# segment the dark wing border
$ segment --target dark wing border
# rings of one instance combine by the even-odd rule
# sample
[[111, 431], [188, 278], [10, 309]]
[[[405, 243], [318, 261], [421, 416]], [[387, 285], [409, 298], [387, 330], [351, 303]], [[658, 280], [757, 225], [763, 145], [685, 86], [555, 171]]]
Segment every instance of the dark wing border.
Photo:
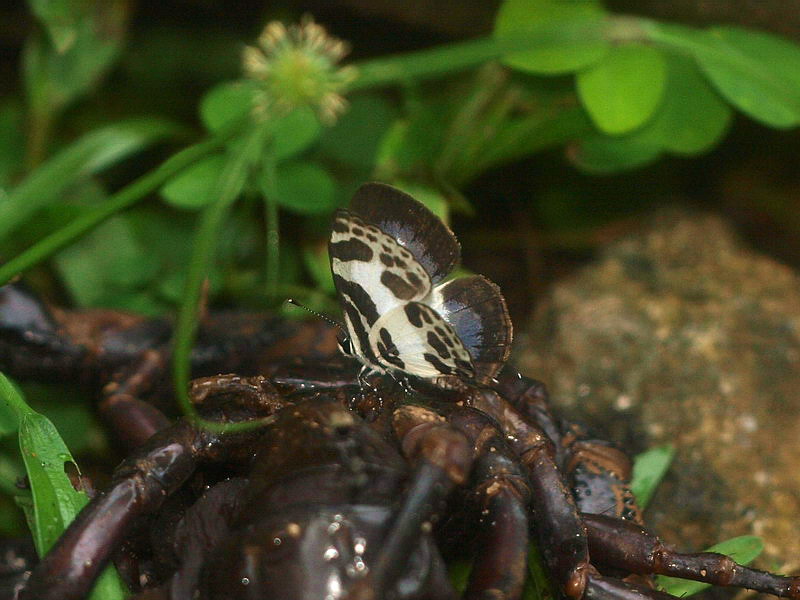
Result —
[[498, 286], [480, 274], [452, 280], [437, 287], [434, 291], [434, 297], [437, 303], [433, 306], [452, 327], [472, 357], [475, 369], [476, 379], [479, 383], [489, 383], [509, 357], [513, 336], [513, 328], [505, 300]]
[[382, 183], [372, 182], [363, 185], [357, 190], [350, 203], [350, 210], [366, 221], [379, 227], [382, 231], [398, 240], [401, 245], [406, 247], [429, 274], [433, 285], [446, 277], [460, 261], [460, 245], [451, 230], [427, 208], [409, 195], [391, 186]]

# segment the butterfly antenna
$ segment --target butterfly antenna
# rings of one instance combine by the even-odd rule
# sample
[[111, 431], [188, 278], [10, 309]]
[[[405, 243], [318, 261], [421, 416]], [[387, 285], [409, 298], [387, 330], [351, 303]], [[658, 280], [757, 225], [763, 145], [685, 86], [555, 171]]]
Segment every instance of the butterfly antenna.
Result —
[[343, 333], [347, 338], [347, 333], [344, 327], [340, 323], [333, 319], [300, 303], [295, 300], [291, 298], [287, 298], [286, 302], [296, 306], [305, 310], [330, 324], [331, 325], [336, 327], [343, 332]]

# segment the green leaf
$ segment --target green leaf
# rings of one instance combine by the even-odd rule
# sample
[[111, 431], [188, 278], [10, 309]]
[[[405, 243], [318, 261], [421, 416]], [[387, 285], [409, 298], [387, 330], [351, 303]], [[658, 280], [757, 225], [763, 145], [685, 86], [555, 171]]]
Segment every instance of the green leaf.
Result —
[[316, 284], [317, 288], [329, 294], [334, 294], [335, 292], [326, 242], [312, 244], [304, 244], [302, 247], [302, 256], [304, 264], [311, 275]]
[[[14, 175], [21, 169], [22, 161], [22, 154], [19, 149], [24, 147], [25, 139], [23, 132], [23, 116], [22, 109], [16, 101], [4, 100], [0, 105], [0, 187], [6, 187], [12, 180]], [[4, 200], [0, 198], [0, 205]]]
[[167, 203], [179, 208], [194, 210], [204, 207], [213, 200], [212, 193], [214, 189], [226, 162], [225, 156], [221, 154], [215, 154], [201, 160], [185, 169], [171, 179], [161, 188], [160, 193]]
[[[741, 536], [721, 542], [709, 548], [704, 552], [714, 552], [726, 555], [741, 564], [747, 565], [763, 551], [763, 542], [759, 536]], [[711, 584], [659, 575], [655, 577], [657, 587], [674, 596], [681, 598], [695, 594], [710, 587]]]
[[800, 124], [800, 47], [776, 36], [736, 27], [717, 27], [704, 32], [676, 25], [652, 24], [650, 36], [655, 40], [672, 46], [693, 56], [719, 93], [738, 109], [766, 125], [778, 128], [787, 128]]
[[507, 65], [523, 71], [540, 74], [559, 74], [573, 72], [601, 60], [609, 49], [609, 45], [602, 35], [602, 23], [607, 14], [598, 0], [505, 0], [498, 11], [494, 32], [497, 38], [526, 32], [536, 35], [551, 33], [550, 42], [539, 49], [515, 53], [506, 56], [502, 61]]
[[676, 55], [671, 55], [668, 62], [668, 81], [663, 101], [654, 117], [640, 133], [642, 137], [658, 140], [658, 144], [667, 151], [682, 155], [693, 155], [707, 151], [712, 147], [724, 136], [732, 120], [733, 112], [701, 74], [695, 64], [689, 59]]
[[0, 372], [0, 437], [5, 436], [18, 431], [19, 423], [19, 414], [21, 410], [22, 396], [17, 386]]
[[218, 84], [206, 93], [200, 101], [200, 116], [203, 123], [209, 131], [216, 133], [249, 116], [254, 108], [256, 89], [250, 82], [237, 81]]
[[471, 562], [466, 560], [453, 560], [448, 562], [447, 568], [450, 582], [453, 587], [459, 594], [463, 594], [467, 587], [472, 566]]
[[278, 204], [285, 209], [304, 215], [326, 214], [334, 210], [337, 204], [336, 184], [330, 175], [321, 167], [314, 163], [295, 161], [280, 164], [276, 169], [275, 193]]
[[432, 103], [416, 107], [409, 119], [397, 119], [387, 130], [381, 141], [376, 156], [376, 170], [391, 177], [396, 172], [406, 172], [421, 167], [426, 168], [434, 161], [441, 149], [445, 129], [451, 116], [445, 108]]
[[532, 600], [553, 599], [559, 597], [554, 592], [553, 585], [545, 567], [543, 557], [536, 542], [532, 542], [529, 546], [528, 558], [527, 562], [528, 568], [528, 583], [526, 593], [525, 600]]
[[326, 129], [320, 137], [320, 149], [328, 156], [348, 166], [359, 168], [373, 168], [382, 139], [394, 120], [395, 110], [378, 95], [361, 95], [352, 99], [349, 109], [334, 126]]
[[617, 135], [629, 132], [643, 125], [653, 114], [662, 98], [666, 80], [666, 62], [661, 51], [651, 46], [635, 44], [614, 47], [602, 61], [577, 74], [577, 88], [581, 101], [599, 129], [610, 135]]
[[567, 153], [568, 158], [578, 167], [590, 173], [599, 174], [608, 174], [631, 169], [651, 163], [659, 157], [662, 151], [659, 145], [650, 140], [642, 139], [637, 136], [616, 138], [597, 135], [588, 137], [568, 148]]
[[774, 35], [735, 27], [716, 27], [708, 31], [709, 35], [717, 38], [727, 54], [719, 57], [716, 52], [700, 54], [697, 58], [716, 87], [734, 105], [757, 120], [775, 127], [791, 127], [800, 123], [800, 46]]
[[173, 124], [165, 120], [148, 118], [122, 121], [93, 131], [73, 142], [34, 171], [14, 188], [6, 198], [0, 199], [0, 239], [4, 238], [19, 225], [27, 220], [38, 210], [59, 200], [66, 189], [77, 181], [97, 173], [156, 142], [175, 135], [180, 130]]
[[48, 12], [49, 24], [53, 25], [61, 13], [69, 13], [67, 22], [61, 26], [48, 28], [51, 38], [40, 35], [33, 35], [29, 37], [23, 53], [23, 72], [25, 86], [32, 112], [37, 116], [50, 115], [57, 113], [79, 97], [88, 93], [117, 57], [125, 31], [125, 22], [127, 15], [125, 4], [119, 0], [108, 2], [80, 2], [80, 12], [77, 3], [70, 7], [64, 4], [65, 0], [51, 0]]
[[121, 291], [123, 296], [129, 294], [130, 290], [141, 288], [157, 276], [161, 260], [138, 240], [125, 215], [119, 215], [112, 218], [57, 255], [55, 263], [66, 286], [79, 306], [96, 306], [105, 304]]
[[77, 493], [66, 474], [64, 468], [66, 463], [76, 464], [51, 422], [42, 415], [31, 411], [22, 415], [19, 428], [20, 447], [30, 482], [34, 500], [32, 528], [37, 551], [41, 556], [49, 549], [87, 501], [85, 495]]
[[670, 444], [653, 448], [638, 455], [634, 460], [631, 488], [641, 509], [645, 508], [651, 499], [658, 485], [666, 473], [674, 457], [675, 449]]
[[701, 75], [696, 65], [689, 59], [674, 55], [669, 57], [667, 85], [662, 101], [652, 118], [643, 126], [628, 134], [620, 136], [589, 135], [570, 150], [569, 156], [580, 168], [595, 173], [611, 173], [635, 168], [653, 161], [664, 151], [685, 155], [696, 154], [707, 150], [720, 140], [729, 126], [732, 116], [731, 110]]
[[297, 155], [312, 145], [320, 136], [322, 129], [315, 112], [309, 106], [301, 106], [272, 123], [272, 142], [271, 149], [273, 160], [277, 161], [286, 159]]
[[[15, 410], [19, 419], [19, 437], [20, 449], [31, 487], [32, 503], [24, 496], [20, 503], [26, 512], [37, 551], [40, 556], [46, 553], [88, 500], [85, 493], [76, 491], [65, 471], [65, 465], [70, 464], [77, 468], [73, 458], [52, 424], [46, 417], [35, 412], [27, 405], [15, 386], [0, 373], [0, 399]], [[100, 576], [90, 600], [120, 600], [125, 597], [125, 587], [116, 574], [111, 566]]]
[[76, 28], [77, 22], [84, 12], [85, 1], [81, 0], [28, 0], [28, 5], [31, 11], [43, 24], [57, 52], [64, 52], [74, 43], [77, 36]]

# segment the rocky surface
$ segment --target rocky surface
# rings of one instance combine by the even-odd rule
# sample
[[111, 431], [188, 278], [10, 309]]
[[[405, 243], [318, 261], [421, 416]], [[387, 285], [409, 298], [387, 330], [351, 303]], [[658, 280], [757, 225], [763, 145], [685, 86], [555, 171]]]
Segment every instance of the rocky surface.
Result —
[[647, 512], [650, 525], [678, 547], [697, 549], [737, 535], [754, 533], [763, 537], [767, 549], [759, 565], [783, 571], [800, 571], [800, 304], [800, 276], [772, 260], [746, 248], [721, 218], [671, 211], [658, 215], [643, 232], [607, 247], [598, 261], [554, 288], [529, 329], [519, 361], [525, 371], [548, 383], [555, 402], [566, 412], [586, 422], [633, 452], [669, 442], [677, 447], [676, 460]]

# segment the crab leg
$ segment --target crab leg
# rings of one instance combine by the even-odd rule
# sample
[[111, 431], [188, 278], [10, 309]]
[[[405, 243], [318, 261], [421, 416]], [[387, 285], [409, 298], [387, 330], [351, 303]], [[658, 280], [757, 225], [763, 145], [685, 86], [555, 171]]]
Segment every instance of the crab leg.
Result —
[[790, 577], [780, 576], [743, 566], [722, 554], [708, 552], [687, 554], [672, 551], [656, 536], [635, 523], [606, 515], [584, 514], [583, 518], [589, 532], [590, 547], [594, 555], [602, 558], [604, 564], [639, 574], [659, 574], [706, 582], [715, 585], [741, 587], [792, 599], [800, 599], [800, 577]]
[[152, 513], [160, 507], [164, 499], [184, 482], [194, 470], [198, 457], [212, 440], [183, 420], [156, 435], [144, 446], [117, 469], [113, 484], [107, 492], [97, 496], [83, 509], [54, 546], [33, 571], [27, 586], [20, 596], [20, 600], [78, 600], [88, 593], [100, 571], [106, 566], [112, 553], [125, 536], [139, 516]]
[[384, 597], [384, 590], [388, 590], [402, 571], [405, 558], [417, 543], [421, 529], [428, 527], [451, 490], [457, 485], [464, 483], [472, 465], [473, 458], [471, 446], [464, 435], [444, 422], [436, 413], [418, 406], [403, 406], [395, 413], [394, 426], [404, 454], [416, 463], [407, 494], [369, 574], [353, 591], [353, 597], [362, 600]]
[[113, 380], [102, 389], [104, 398], [99, 407], [99, 411], [107, 425], [127, 451], [139, 447], [156, 432], [169, 426], [171, 422], [161, 411], [151, 404], [140, 399], [154, 386], [154, 381], [164, 373], [166, 360], [164, 351], [151, 350], [144, 352], [141, 358], [132, 369], [126, 369], [114, 376]]
[[609, 577], [605, 577], [599, 574], [592, 568], [589, 573], [584, 599], [589, 600], [676, 600], [675, 596], [641, 585]]
[[[88, 593], [100, 571], [107, 565], [112, 554], [140, 517], [157, 511], [166, 497], [179, 488], [194, 471], [200, 462], [214, 459], [224, 450], [229, 459], [243, 463], [251, 457], [253, 440], [261, 433], [256, 429], [234, 434], [218, 434], [199, 428], [187, 420], [181, 420], [155, 434], [116, 469], [110, 489], [90, 501], [33, 571], [27, 586], [20, 595], [20, 600], [78, 600]], [[210, 404], [209, 397], [222, 395], [227, 389], [242, 397], [242, 404], [250, 403], [254, 410], [272, 412], [280, 407], [280, 401], [271, 395], [264, 378], [242, 378], [234, 376], [221, 376], [193, 382], [192, 396], [196, 400]]]
[[463, 408], [455, 408], [448, 411], [448, 422], [466, 435], [474, 446], [475, 460], [470, 487], [474, 489], [481, 516], [477, 542], [478, 554], [475, 559], [465, 595], [465, 599], [502, 598], [510, 600], [521, 596], [527, 572], [527, 559], [529, 540], [528, 506], [530, 501], [530, 483], [525, 472], [521, 468], [512, 450], [495, 424], [479, 411]]
[[546, 432], [532, 423], [495, 392], [486, 390], [473, 395], [470, 399], [471, 405], [494, 418], [508, 437], [514, 450], [527, 470], [531, 488], [531, 506], [536, 532], [545, 562], [560, 585], [562, 591], [568, 598], [577, 599], [584, 595], [589, 571], [589, 551], [585, 528], [581, 520], [572, 494], [564, 482], [556, 463], [556, 450], [552, 441]]

